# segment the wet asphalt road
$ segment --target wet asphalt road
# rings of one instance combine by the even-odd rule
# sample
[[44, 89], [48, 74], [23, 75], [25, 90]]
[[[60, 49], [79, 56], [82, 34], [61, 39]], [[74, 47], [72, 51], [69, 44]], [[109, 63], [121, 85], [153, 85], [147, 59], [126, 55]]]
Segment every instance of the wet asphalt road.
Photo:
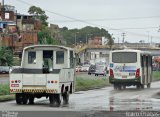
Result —
[[[48, 99], [44, 98], [38, 99], [35, 100], [35, 104], [33, 105], [17, 105], [15, 101], [1, 102], [0, 103], [0, 110], [3, 111], [7, 111], [5, 110], [12, 111], [52, 111], [59, 112], [57, 111], [70, 112], [71, 116], [73, 112], [81, 112], [85, 113], [85, 117], [87, 117], [86, 114], [86, 110], [88, 116], [92, 115], [94, 113], [95, 116], [99, 117], [99, 115], [105, 116], [107, 111], [156, 111], [160, 111], [160, 96], [154, 95], [160, 92], [160, 81], [157, 82], [152, 82], [150, 90], [145, 87], [145, 89], [143, 89], [137, 90], [136, 87], [128, 87], [124, 90], [114, 90], [113, 87], [108, 87], [100, 89], [91, 90], [87, 91], [80, 91], [70, 95], [70, 103], [67, 105], [62, 105], [59, 107], [51, 107], [50, 108]], [[93, 75], [89, 77], [93, 78]], [[95, 77], [97, 78], [101, 78], [101, 76], [99, 77]]]
[[58, 108], [54, 107], [49, 107], [49, 103], [48, 99], [43, 98], [41, 99], [36, 99], [35, 104], [36, 105], [16, 105], [15, 101], [1, 102], [0, 105], [0, 110], [8, 110], [35, 111], [41, 111], [39, 110], [48, 111], [87, 111], [124, 111], [129, 110], [133, 111], [137, 110], [156, 111], [160, 111], [160, 99], [153, 98], [155, 94], [160, 91], [160, 82], [153, 82], [151, 88], [149, 89], [145, 88], [145, 89], [138, 90], [134, 87], [128, 87], [127, 89], [123, 90], [113, 90], [113, 88], [112, 87], [108, 87], [100, 89], [85, 91], [81, 91], [77, 92], [74, 94], [70, 95], [70, 103], [67, 105], [62, 105]]

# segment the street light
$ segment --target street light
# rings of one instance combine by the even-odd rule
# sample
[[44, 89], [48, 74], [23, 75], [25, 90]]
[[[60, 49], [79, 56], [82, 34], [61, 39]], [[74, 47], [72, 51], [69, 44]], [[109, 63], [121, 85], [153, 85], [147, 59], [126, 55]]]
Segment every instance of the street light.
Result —
[[148, 35], [148, 47], [149, 45], [150, 34], [149, 33], [151, 32], [147, 31]]
[[80, 32], [76, 32], [75, 35], [75, 47], [77, 44], [77, 33], [78, 33]]

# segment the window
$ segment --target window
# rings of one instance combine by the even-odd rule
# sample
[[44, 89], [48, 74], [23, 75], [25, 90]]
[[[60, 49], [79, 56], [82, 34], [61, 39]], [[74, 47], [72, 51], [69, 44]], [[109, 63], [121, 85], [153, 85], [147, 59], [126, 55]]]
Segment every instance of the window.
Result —
[[133, 63], [137, 62], [137, 53], [135, 52], [116, 52], [112, 53], [112, 62], [117, 63]]
[[64, 51], [57, 51], [56, 54], [56, 64], [64, 64]]
[[28, 64], [35, 64], [36, 62], [36, 52], [28, 52]]

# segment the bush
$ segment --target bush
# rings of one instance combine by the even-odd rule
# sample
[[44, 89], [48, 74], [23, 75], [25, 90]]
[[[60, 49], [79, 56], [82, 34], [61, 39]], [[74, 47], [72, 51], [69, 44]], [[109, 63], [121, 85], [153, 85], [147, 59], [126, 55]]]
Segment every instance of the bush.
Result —
[[3, 85], [5, 84], [1, 84], [0, 87], [0, 96], [3, 95], [9, 95], [10, 93], [10, 89], [8, 84]]

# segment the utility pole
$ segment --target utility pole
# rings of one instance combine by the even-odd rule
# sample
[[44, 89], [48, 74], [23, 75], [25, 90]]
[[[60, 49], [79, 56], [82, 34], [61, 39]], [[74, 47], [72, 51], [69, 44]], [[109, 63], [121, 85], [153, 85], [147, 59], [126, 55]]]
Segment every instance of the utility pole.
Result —
[[149, 45], [149, 40], [150, 36], [149, 35], [149, 31], [147, 31], [148, 35], [148, 47]]
[[152, 39], [153, 37], [151, 35], [151, 46], [152, 44]]
[[119, 46], [119, 37], [118, 39], [118, 48]]
[[16, 29], [17, 27], [17, 9], [16, 11]]
[[2, 0], [2, 7], [1, 12], [2, 10], [1, 18], [2, 16], [2, 21], [5, 20], [5, 11], [4, 4], [4, 0]]
[[125, 35], [126, 37], [125, 33], [122, 33], [123, 43], [124, 46]]
[[158, 31], [159, 33], [160, 31], [160, 25]]

